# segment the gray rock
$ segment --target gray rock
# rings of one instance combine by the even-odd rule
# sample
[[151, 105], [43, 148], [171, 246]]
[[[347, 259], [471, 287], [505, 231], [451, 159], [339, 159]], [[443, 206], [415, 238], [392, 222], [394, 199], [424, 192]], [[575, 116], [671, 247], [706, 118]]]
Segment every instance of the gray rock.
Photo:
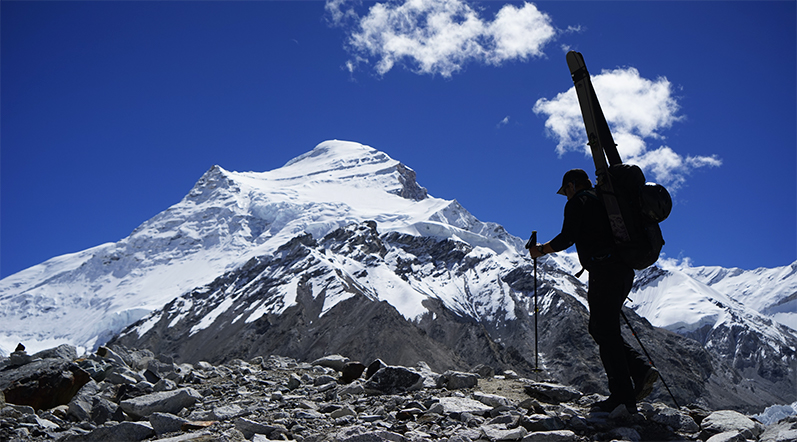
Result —
[[77, 350], [74, 346], [67, 344], [63, 344], [59, 346], [54, 348], [43, 350], [33, 355], [34, 359], [38, 358], [45, 359], [51, 358], [58, 359], [62, 359], [70, 361], [73, 361], [78, 358]]
[[[94, 424], [101, 425], [110, 420], [123, 421], [124, 417], [120, 411], [118, 405], [103, 397], [95, 397], [90, 397], [90, 407], [88, 411], [89, 416], [88, 420]], [[74, 402], [70, 402], [71, 405]]]
[[244, 418], [239, 418], [234, 421], [235, 428], [242, 432], [246, 439], [251, 439], [256, 434], [262, 434], [268, 436], [278, 429], [277, 427], [257, 422]]
[[631, 417], [631, 412], [625, 405], [621, 404], [609, 413], [608, 418], [614, 420], [625, 420]]
[[473, 398], [484, 404], [493, 407], [508, 406], [512, 403], [505, 397], [497, 395], [484, 393], [478, 391], [473, 393]]
[[613, 439], [625, 441], [638, 442], [642, 439], [640, 435], [637, 431], [632, 428], [626, 427], [620, 427], [610, 430], [609, 434]]
[[472, 388], [476, 386], [478, 382], [478, 375], [474, 373], [467, 373], [455, 371], [446, 371], [440, 378], [438, 382], [438, 387], [440, 388], [445, 387], [450, 390]]
[[474, 367], [472, 371], [480, 376], [485, 379], [492, 378], [495, 374], [495, 369], [487, 365], [480, 364]]
[[295, 406], [296, 408], [317, 410], [318, 409], [318, 405], [314, 402], [309, 400], [303, 399], [299, 399], [301, 400], [296, 401]]
[[493, 408], [478, 401], [469, 398], [449, 397], [441, 397], [438, 402], [432, 405], [428, 410], [430, 413], [434, 413], [442, 415], [447, 415], [469, 413], [475, 415], [484, 415], [490, 412]]
[[91, 418], [91, 410], [92, 406], [90, 398], [76, 397], [71, 400], [67, 406], [68, 406], [67, 416], [76, 421], [89, 421]]
[[521, 427], [510, 429], [506, 429], [506, 427], [502, 425], [482, 425], [480, 428], [485, 437], [493, 441], [503, 441], [520, 440], [529, 433], [525, 428]]
[[61, 359], [45, 359], [31, 362], [20, 367], [0, 371], [0, 390], [4, 391], [5, 402], [21, 405], [29, 405], [36, 409], [48, 409], [68, 403], [80, 389], [84, 385], [91, 379], [88, 373], [72, 362]]
[[214, 371], [215, 367], [211, 364], [206, 361], [200, 361], [197, 363], [197, 367], [202, 370], [207, 371]]
[[27, 414], [20, 419], [19, 422], [35, 425], [39, 428], [45, 430], [54, 430], [59, 428], [59, 425], [53, 422], [46, 419], [42, 418], [35, 414]]
[[351, 408], [351, 407], [347, 405], [331, 412], [330, 415], [331, 418], [335, 419], [346, 416], [355, 416], [357, 415], [356, 411]]
[[560, 418], [556, 416], [551, 416], [543, 414], [532, 414], [530, 415], [522, 416], [518, 423], [527, 430], [531, 432], [540, 431], [546, 431], [561, 430], [566, 427]]
[[763, 433], [764, 429], [763, 425], [738, 412], [729, 410], [720, 410], [712, 413], [703, 420], [700, 426], [702, 430], [700, 435], [701, 439], [707, 439], [713, 435], [729, 431], [736, 431], [740, 433], [747, 439], [757, 439]]
[[110, 382], [117, 385], [124, 384], [135, 384], [139, 381], [132, 373], [129, 369], [123, 368], [116, 368], [106, 375], [105, 381]]
[[363, 387], [368, 391], [385, 394], [395, 394], [413, 390], [419, 388], [421, 385], [422, 378], [420, 374], [405, 367], [395, 366], [388, 366], [382, 368], [371, 376]]
[[308, 409], [306, 410], [299, 410], [294, 413], [294, 418], [299, 419], [305, 419], [309, 420], [322, 419], [326, 417], [324, 414], [312, 409]]
[[530, 433], [522, 439], [522, 442], [578, 442], [579, 438], [577, 434], [569, 430], [560, 430], [556, 431], [548, 431], [534, 432]]
[[173, 413], [177, 413], [182, 409], [193, 405], [203, 397], [193, 388], [188, 387], [176, 390], [163, 392], [158, 392], [130, 399], [124, 400], [120, 403], [120, 407], [131, 416], [146, 417], [155, 412]]
[[365, 365], [360, 362], [347, 362], [341, 371], [341, 383], [348, 384], [361, 377], [366, 368]]
[[[161, 438], [157, 439], [157, 442], [203, 442], [219, 440], [220, 441], [231, 441], [234, 439], [226, 438], [222, 439], [217, 437], [209, 431], [200, 431], [198, 432], [194, 432], [183, 434], [176, 436], [165, 438]], [[253, 439], [253, 442], [266, 442], [268, 441], [257, 441]]]
[[511, 370], [504, 370], [502, 374], [505, 379], [519, 379], [519, 376], [515, 371]]
[[165, 362], [159, 359], [152, 359], [147, 362], [146, 370], [148, 371], [160, 379], [162, 379], [168, 374], [175, 370], [175, 365], [171, 362]]
[[358, 381], [356, 381], [342, 388], [339, 392], [341, 394], [345, 394], [353, 396], [363, 394], [365, 391], [363, 384]]
[[427, 363], [423, 361], [419, 361], [416, 366], [416, 370], [423, 378], [423, 388], [437, 388], [438, 383], [441, 375], [435, 373]]
[[222, 421], [231, 419], [243, 416], [249, 412], [236, 404], [232, 404], [230, 405], [226, 405], [213, 408], [213, 414], [214, 420]]
[[168, 379], [161, 379], [154, 384], [153, 388], [154, 392], [169, 391], [173, 390], [177, 388], [177, 384], [173, 381]]
[[17, 367], [22, 366], [28, 364], [34, 360], [32, 356], [27, 354], [24, 350], [12, 352], [9, 356], [8, 360], [7, 365], [13, 367]]
[[358, 426], [343, 428], [335, 434], [334, 440], [341, 442], [383, 442], [387, 441], [394, 442], [408, 442], [407, 438], [400, 434], [384, 430], [375, 430]]
[[112, 350], [106, 347], [102, 346], [98, 348], [96, 354], [99, 356], [109, 361], [112, 361], [116, 366], [121, 367], [126, 367], [128, 366], [125, 360], [118, 354]]
[[93, 398], [97, 397], [100, 390], [99, 384], [93, 380], [89, 380], [70, 401], [67, 405], [67, 415], [68, 417], [77, 421], [86, 421], [91, 420], [91, 412], [93, 404]]
[[716, 434], [707, 439], [706, 442], [746, 442], [747, 438], [743, 436], [740, 432], [736, 431], [727, 431], [722, 433]]
[[530, 396], [543, 402], [554, 403], [570, 402], [579, 399], [582, 395], [582, 393], [574, 388], [562, 385], [549, 383], [533, 383], [524, 387], [524, 391]]
[[669, 426], [675, 430], [691, 433], [698, 432], [700, 428], [691, 416], [669, 407], [657, 407], [649, 418], [654, 422]]
[[778, 422], [767, 427], [760, 437], [759, 442], [790, 442], [797, 441], [797, 416], [790, 416], [783, 419]]
[[318, 359], [312, 362], [312, 366], [313, 365], [331, 368], [339, 372], [342, 372], [345, 364], [349, 362], [349, 358], [339, 355], [329, 355]]
[[294, 390], [300, 386], [302, 385], [302, 380], [295, 373], [291, 373], [288, 379], [287, 385], [286, 385], [289, 390]]
[[149, 417], [149, 421], [155, 432], [159, 435], [179, 431], [184, 423], [188, 422], [187, 420], [170, 413], [153, 412]]
[[[126, 353], [126, 358], [124, 358], [128, 361], [128, 365], [134, 370], [139, 371], [146, 369], [150, 360], [155, 359], [155, 356], [152, 351], [144, 349], [145, 350], [132, 350]], [[158, 358], [164, 357], [166, 355], [159, 355]]]
[[155, 431], [148, 422], [123, 422], [99, 427], [86, 434], [65, 437], [62, 442], [138, 442], [156, 435]]
[[315, 386], [319, 386], [331, 383], [336, 383], [336, 378], [328, 375], [321, 375], [313, 380], [313, 385]]
[[106, 377], [108, 373], [112, 371], [114, 367], [113, 365], [101, 360], [87, 359], [83, 359], [76, 362], [82, 369], [88, 373], [94, 381], [99, 382], [103, 381]]
[[6, 404], [0, 411], [0, 416], [4, 417], [8, 417], [16, 419], [19, 419], [26, 415], [31, 414], [35, 414], [33, 407], [22, 405]]
[[336, 388], [337, 386], [337, 381], [333, 381], [319, 386], [317, 387], [316, 391], [320, 393], [328, 391]]
[[519, 421], [519, 417], [515, 415], [509, 413], [512, 409], [508, 407], [500, 407], [503, 408], [508, 408], [499, 412], [495, 409], [491, 410], [490, 416], [496, 416], [488, 421], [486, 425], [499, 424], [503, 424], [507, 425], [512, 428], [517, 427], [516, 423]]
[[377, 359], [367, 366], [365, 375], [366, 379], [370, 379], [373, 375], [381, 369], [388, 366], [384, 362], [379, 359]]
[[169, 374], [166, 378], [174, 380], [177, 379], [182, 379], [188, 377], [192, 373], [194, 369], [192, 365], [187, 363], [183, 363], [175, 365], [174, 372], [173, 372], [176, 376], [176, 378], [172, 378]]
[[[363, 396], [365, 380], [359, 379], [345, 385], [330, 382], [332, 370], [280, 357], [254, 358], [255, 366], [238, 359], [217, 366], [197, 364], [199, 376], [186, 378], [204, 397], [194, 397], [185, 404], [171, 405], [172, 411], [162, 411], [149, 383], [116, 386], [109, 381], [89, 381], [72, 400], [70, 405], [36, 413], [32, 407], [15, 405], [0, 407], [0, 440], [37, 440], [41, 437], [69, 441], [136, 439], [150, 433], [144, 428], [130, 428], [126, 430], [142, 430], [140, 435], [126, 436], [120, 424], [126, 417], [114, 401], [120, 401], [133, 413], [132, 403], [140, 401], [138, 412], [145, 415], [144, 406], [160, 409], [148, 415], [149, 425], [158, 436], [146, 436], [145, 440], [176, 442], [215, 440], [233, 442], [291, 439], [312, 442], [423, 441], [460, 442], [514, 440], [556, 442], [578, 442], [586, 440], [641, 440], [640, 435], [655, 435], [661, 439], [697, 441], [699, 428], [691, 417], [709, 422], [709, 412], [692, 409], [689, 415], [661, 404], [644, 402], [639, 405], [642, 414], [626, 417], [626, 421], [609, 419], [609, 413], [588, 413], [588, 408], [597, 394], [556, 405], [544, 405], [533, 397], [519, 403], [522, 386], [530, 381], [488, 383], [491, 394], [476, 390], [438, 390], [436, 381], [430, 387], [420, 381], [411, 384], [409, 389], [368, 390], [371, 396]], [[772, 426], [759, 439], [765, 442], [793, 441], [797, 427], [797, 417]], [[450, 371], [443, 375], [435, 374], [425, 363], [418, 363], [418, 368], [390, 367], [373, 380], [392, 370], [424, 379], [454, 378], [462, 372]], [[706, 436], [712, 442], [738, 441], [742, 432], [729, 431]], [[561, 393], [561, 385], [541, 383], [540, 394]], [[305, 379], [290, 394], [286, 388], [289, 377]], [[114, 347], [114, 351], [130, 363], [128, 350]], [[105, 363], [124, 372], [123, 368], [109, 358]], [[146, 424], [137, 413], [127, 419]], [[161, 358], [151, 364], [168, 364], [170, 358]], [[161, 385], [174, 385], [161, 378]]]

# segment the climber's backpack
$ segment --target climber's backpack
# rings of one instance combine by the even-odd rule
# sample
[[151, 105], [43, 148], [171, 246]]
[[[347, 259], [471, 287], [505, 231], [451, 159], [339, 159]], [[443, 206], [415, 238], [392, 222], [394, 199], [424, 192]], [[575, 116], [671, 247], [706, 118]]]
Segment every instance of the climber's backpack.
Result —
[[616, 245], [616, 253], [624, 263], [638, 270], [644, 269], [657, 261], [664, 242], [658, 223], [666, 219], [672, 209], [672, 201], [668, 192], [663, 186], [646, 182], [644, 175], [638, 166], [623, 164], [610, 130], [599, 103], [582, 55], [574, 51], [569, 51], [566, 58], [575, 87], [585, 126], [588, 143], [596, 168], [597, 183], [596, 187], [607, 213]]
[[630, 242], [618, 243], [616, 250], [623, 262], [635, 269], [641, 270], [655, 263], [665, 242], [663, 238], [659, 223], [665, 220], [670, 214], [672, 207], [672, 200], [669, 193], [663, 185], [652, 183], [647, 183], [641, 169], [635, 165], [619, 163], [608, 167], [609, 175], [617, 202], [630, 239]]

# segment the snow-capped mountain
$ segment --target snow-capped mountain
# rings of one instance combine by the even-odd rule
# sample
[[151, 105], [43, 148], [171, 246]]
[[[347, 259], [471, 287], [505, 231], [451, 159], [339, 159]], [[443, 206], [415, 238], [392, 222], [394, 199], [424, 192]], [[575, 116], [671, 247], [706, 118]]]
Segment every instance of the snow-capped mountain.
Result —
[[458, 237], [500, 253], [520, 247], [520, 240], [509, 235], [499, 225], [479, 222], [456, 202], [431, 197], [416, 183], [413, 171], [384, 153], [357, 143], [329, 141], [273, 171], [261, 173], [235, 173], [215, 166], [206, 173], [183, 200], [142, 224], [126, 238], [116, 243], [106, 244], [74, 254], [57, 257], [3, 279], [0, 284], [0, 352], [7, 354], [21, 341], [32, 351], [67, 342], [91, 351], [127, 326], [183, 293], [209, 283], [226, 271], [240, 266], [255, 256], [267, 255], [298, 234], [306, 232], [319, 239], [339, 227], [369, 219], [377, 221], [383, 231], [399, 231], [416, 235], [443, 237]]
[[[369, 146], [330, 140], [274, 171], [238, 173], [212, 167], [180, 202], [142, 224], [127, 239], [55, 258], [0, 281], [0, 351], [8, 353], [21, 341], [32, 351], [66, 342], [90, 351], [124, 330], [115, 342], [145, 346], [190, 362], [202, 358], [215, 361], [269, 352], [305, 359], [336, 350], [358, 358], [379, 357], [410, 365], [421, 359], [438, 368], [469, 368], [482, 363], [532, 374], [537, 363], [560, 382], [576, 384], [584, 391], [600, 391], [605, 386], [595, 346], [586, 330], [586, 285], [570, 275], [575, 264], [571, 254], [552, 255], [539, 260], [539, 352], [535, 351], [532, 268], [521, 239], [508, 234], [499, 224], [480, 222], [457, 202], [434, 198], [417, 184], [413, 170]], [[710, 405], [758, 408], [795, 399], [795, 333], [727, 296], [722, 285], [703, 283], [685, 271], [654, 268], [640, 274], [631, 307], [651, 323], [628, 312], [681, 401], [701, 400]], [[792, 295], [774, 295], [780, 301]]]
[[797, 362], [797, 333], [792, 329], [762, 314], [727, 295], [689, 276], [688, 272], [676, 269], [666, 270], [653, 267], [638, 273], [629, 301], [626, 305], [651, 322], [653, 326], [661, 327], [698, 341], [711, 351], [718, 354], [742, 376], [749, 382], [763, 378], [780, 386], [786, 391], [794, 391], [794, 369]]
[[736, 268], [727, 269], [720, 267], [689, 267], [683, 268], [683, 272], [750, 308], [771, 317], [781, 323], [797, 330], [797, 262], [790, 265], [771, 269], [763, 268], [752, 270], [744, 270]]

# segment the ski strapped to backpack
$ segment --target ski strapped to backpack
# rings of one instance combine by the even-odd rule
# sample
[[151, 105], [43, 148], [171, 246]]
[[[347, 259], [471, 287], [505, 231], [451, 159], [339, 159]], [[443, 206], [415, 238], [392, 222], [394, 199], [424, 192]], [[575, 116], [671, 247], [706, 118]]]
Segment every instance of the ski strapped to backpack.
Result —
[[566, 57], [578, 98], [590, 148], [596, 169], [597, 182], [596, 186], [597, 192], [607, 211], [618, 254], [623, 262], [635, 269], [641, 270], [656, 262], [664, 242], [659, 223], [668, 217], [672, 207], [672, 201], [667, 189], [658, 184], [647, 183], [641, 169], [636, 165], [623, 164], [593, 87], [582, 54], [571, 50]]

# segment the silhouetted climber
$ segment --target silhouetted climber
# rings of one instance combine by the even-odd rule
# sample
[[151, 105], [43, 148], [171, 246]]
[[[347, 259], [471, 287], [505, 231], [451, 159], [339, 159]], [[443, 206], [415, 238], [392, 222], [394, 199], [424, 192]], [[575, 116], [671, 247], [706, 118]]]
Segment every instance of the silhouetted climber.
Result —
[[564, 250], [575, 244], [581, 265], [589, 271], [588, 300], [590, 314], [588, 331], [599, 346], [600, 357], [607, 375], [610, 394], [608, 399], [594, 404], [599, 410], [611, 412], [621, 404], [631, 413], [637, 412], [636, 402], [649, 394], [658, 376], [657, 370], [646, 362], [640, 354], [625, 342], [621, 335], [620, 316], [622, 306], [632, 287], [635, 271], [615, 255], [615, 243], [607, 214], [603, 204], [599, 199], [586, 172], [580, 169], [574, 169], [565, 173], [561, 187], [557, 193], [566, 196], [568, 200], [565, 206], [563, 227], [560, 233], [549, 242], [530, 247], [529, 252], [533, 258]]

